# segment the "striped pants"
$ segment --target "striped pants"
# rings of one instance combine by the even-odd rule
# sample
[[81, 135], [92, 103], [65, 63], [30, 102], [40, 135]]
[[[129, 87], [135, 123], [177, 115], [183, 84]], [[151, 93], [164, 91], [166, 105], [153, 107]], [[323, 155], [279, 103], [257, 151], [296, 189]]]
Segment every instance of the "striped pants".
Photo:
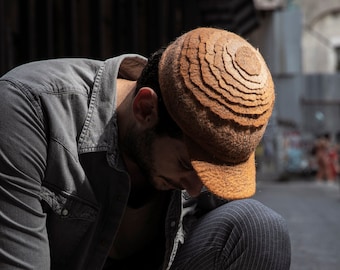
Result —
[[222, 269], [235, 270], [288, 270], [290, 267], [290, 258], [291, 252], [289, 234], [284, 219], [278, 214], [269, 208], [257, 201], [252, 199], [241, 200], [233, 201], [223, 205], [201, 217], [193, 226], [187, 235], [185, 243], [179, 249], [173, 264], [171, 270], [218, 270]]

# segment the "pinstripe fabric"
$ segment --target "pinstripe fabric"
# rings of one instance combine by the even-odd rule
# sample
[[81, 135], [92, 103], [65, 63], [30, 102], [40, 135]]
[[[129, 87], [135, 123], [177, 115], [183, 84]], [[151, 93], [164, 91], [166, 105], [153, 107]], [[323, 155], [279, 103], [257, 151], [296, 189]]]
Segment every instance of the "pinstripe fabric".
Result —
[[288, 231], [284, 219], [274, 211], [255, 200], [251, 199], [244, 199], [230, 202], [221, 206], [207, 214], [198, 220], [187, 234], [185, 243], [180, 248], [172, 265], [171, 270], [179, 269], [192, 270], [210, 270], [214, 269], [243, 270], [288, 270], [290, 266], [290, 241]]

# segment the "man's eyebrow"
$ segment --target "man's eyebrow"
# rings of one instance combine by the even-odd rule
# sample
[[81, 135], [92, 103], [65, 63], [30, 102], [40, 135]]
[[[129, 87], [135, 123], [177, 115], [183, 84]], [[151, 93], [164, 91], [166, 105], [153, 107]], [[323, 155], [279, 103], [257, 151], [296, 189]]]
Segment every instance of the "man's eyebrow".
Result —
[[178, 189], [183, 190], [184, 188], [182, 186], [175, 182], [171, 179], [162, 175], [159, 175], [159, 177], [163, 179], [169, 184], [175, 188]]

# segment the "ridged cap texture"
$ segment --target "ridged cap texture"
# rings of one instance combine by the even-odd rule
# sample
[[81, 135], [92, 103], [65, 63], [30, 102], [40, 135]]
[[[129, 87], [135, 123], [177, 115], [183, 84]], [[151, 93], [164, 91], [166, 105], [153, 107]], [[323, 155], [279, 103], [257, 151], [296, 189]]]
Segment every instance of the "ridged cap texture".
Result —
[[159, 66], [159, 78], [163, 99], [168, 112], [183, 131], [193, 167], [206, 187], [217, 196], [228, 199], [239, 199], [249, 197], [255, 193], [256, 184], [255, 150], [263, 135], [273, 109], [275, 99], [274, 86], [270, 72], [261, 54], [248, 42], [237, 34], [221, 29], [202, 27], [189, 31], [178, 38], [167, 47], [162, 56]]

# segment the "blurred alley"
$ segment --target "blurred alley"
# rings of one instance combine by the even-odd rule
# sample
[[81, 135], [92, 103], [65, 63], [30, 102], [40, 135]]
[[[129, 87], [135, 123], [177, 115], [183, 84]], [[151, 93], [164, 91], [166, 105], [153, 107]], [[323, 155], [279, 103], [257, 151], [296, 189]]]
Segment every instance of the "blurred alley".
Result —
[[330, 185], [327, 183], [320, 184], [309, 178], [292, 178], [288, 181], [272, 181], [274, 177], [268, 174], [258, 174], [257, 192], [255, 198], [272, 208], [283, 216], [287, 221], [290, 233], [292, 248], [292, 257], [291, 270], [338, 270], [340, 266], [340, 193], [339, 185]]

